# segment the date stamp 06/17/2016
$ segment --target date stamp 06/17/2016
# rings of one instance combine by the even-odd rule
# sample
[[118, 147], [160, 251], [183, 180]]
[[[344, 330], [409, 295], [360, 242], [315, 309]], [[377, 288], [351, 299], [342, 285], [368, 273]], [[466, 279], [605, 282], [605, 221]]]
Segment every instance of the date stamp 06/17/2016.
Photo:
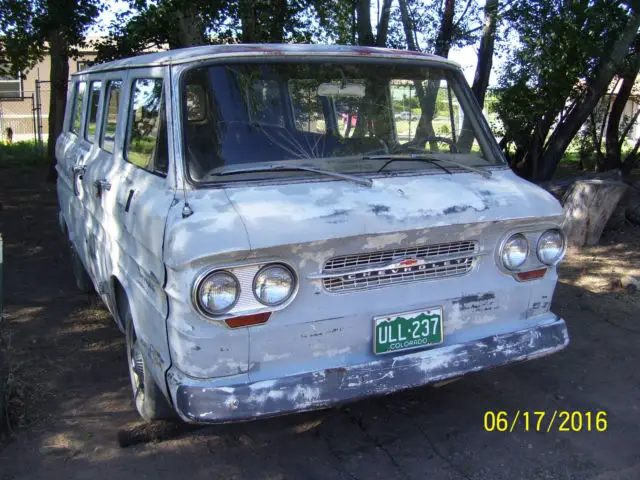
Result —
[[530, 411], [518, 410], [514, 412], [500, 411], [488, 411], [484, 413], [483, 426], [485, 431], [490, 432], [556, 432], [605, 432], [608, 427], [608, 420], [606, 411], [570, 411], [564, 410], [542, 411]]

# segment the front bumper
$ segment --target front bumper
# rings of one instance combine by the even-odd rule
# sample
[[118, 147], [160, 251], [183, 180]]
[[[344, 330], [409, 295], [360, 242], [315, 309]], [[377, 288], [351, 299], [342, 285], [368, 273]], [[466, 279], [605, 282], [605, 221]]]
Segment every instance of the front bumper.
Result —
[[169, 386], [176, 410], [183, 420], [192, 423], [218, 423], [253, 419], [264, 416], [271, 416], [323, 408], [345, 402], [438, 382], [469, 373], [548, 355], [566, 347], [570, 343], [565, 321], [551, 314], [549, 321], [531, 328], [506, 334], [491, 336], [463, 344], [454, 344], [396, 356], [385, 356], [373, 362], [341, 368], [335, 368], [265, 381], [224, 386], [213, 386], [205, 380], [193, 379], [175, 371], [170, 371], [168, 376]]

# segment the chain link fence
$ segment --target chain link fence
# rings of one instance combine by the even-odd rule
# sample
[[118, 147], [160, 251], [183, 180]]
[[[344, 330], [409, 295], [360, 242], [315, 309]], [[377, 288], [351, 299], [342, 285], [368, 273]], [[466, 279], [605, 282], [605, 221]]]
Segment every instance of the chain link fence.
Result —
[[35, 91], [23, 91], [21, 97], [0, 97], [0, 141], [13, 143], [17, 142], [30, 141], [43, 145], [47, 141], [48, 133], [48, 111], [51, 92], [48, 87], [48, 82], [36, 82]]

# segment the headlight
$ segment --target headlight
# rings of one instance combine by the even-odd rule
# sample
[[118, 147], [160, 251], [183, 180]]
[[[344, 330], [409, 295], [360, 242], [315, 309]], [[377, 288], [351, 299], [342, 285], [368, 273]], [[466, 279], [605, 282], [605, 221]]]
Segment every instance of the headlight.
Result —
[[281, 304], [288, 300], [293, 293], [295, 286], [295, 277], [292, 271], [284, 265], [280, 264], [272, 264], [264, 267], [256, 274], [253, 284], [253, 289], [255, 297], [262, 303], [269, 306], [276, 306]]
[[565, 242], [563, 233], [559, 230], [554, 229], [545, 231], [540, 237], [537, 244], [537, 256], [541, 262], [547, 265], [554, 265], [562, 259], [565, 248]]
[[514, 270], [523, 265], [527, 258], [529, 247], [526, 238], [521, 234], [515, 234], [508, 239], [502, 247], [501, 256], [504, 267], [510, 270]]
[[204, 312], [213, 315], [218, 315], [224, 313], [232, 308], [237, 301], [240, 290], [238, 282], [235, 276], [228, 272], [224, 271], [214, 271], [203, 278], [196, 287], [195, 298], [198, 307]]

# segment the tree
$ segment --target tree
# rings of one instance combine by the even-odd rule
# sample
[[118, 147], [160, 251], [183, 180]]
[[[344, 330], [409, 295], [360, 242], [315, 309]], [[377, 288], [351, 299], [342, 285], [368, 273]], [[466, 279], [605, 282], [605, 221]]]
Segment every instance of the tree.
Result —
[[558, 123], [545, 146], [544, 152], [541, 158], [537, 178], [541, 180], [550, 180], [561, 158], [575, 135], [588, 117], [590, 112], [595, 108], [603, 94], [606, 90], [623, 61], [638, 32], [640, 25], [640, 11], [632, 11], [623, 32], [613, 44], [612, 49], [601, 53], [595, 74], [589, 82], [584, 92], [572, 104], [567, 115]]
[[[409, 50], [419, 51], [418, 34], [427, 39], [427, 46], [432, 54], [447, 58], [453, 45], [461, 46], [470, 42], [473, 37], [468, 27], [470, 21], [476, 13], [471, 7], [472, 1], [461, 4], [455, 0], [444, 0], [444, 6], [440, 11], [437, 19], [424, 14], [420, 15], [416, 11], [411, 9], [408, 0], [399, 0], [400, 15], [407, 45]], [[418, 122], [415, 135], [416, 141], [426, 140], [435, 136], [432, 122], [435, 112], [438, 89], [440, 84], [439, 80], [427, 82], [426, 88], [421, 82], [414, 82], [415, 89], [421, 105], [422, 114]], [[418, 11], [423, 12], [439, 11], [433, 8]], [[434, 36], [434, 25], [438, 25]], [[458, 18], [456, 21], [456, 13], [458, 13]]]
[[[229, 16], [230, 3], [226, 0], [129, 0], [130, 10], [119, 14], [110, 27], [109, 37], [95, 45], [98, 52], [97, 63], [137, 55], [150, 48], [163, 49], [167, 47], [173, 49], [206, 44], [231, 38], [232, 34], [223, 26], [224, 22]], [[212, 38], [207, 32], [218, 31], [219, 39]]]
[[[630, 130], [638, 117], [640, 110], [624, 123], [623, 118], [623, 112], [633, 90], [640, 68], [640, 35], [636, 35], [634, 50], [620, 76], [620, 87], [611, 105], [606, 122], [606, 153], [604, 163], [605, 169], [621, 168], [627, 174], [636, 162], [636, 155], [640, 145], [638, 141], [629, 156], [622, 162], [622, 147]], [[602, 126], [604, 127], [604, 120]]]
[[550, 179], [570, 142], [595, 107], [619, 67], [635, 37], [638, 28], [636, 12], [627, 5], [615, 0], [539, 0], [533, 1], [517, 0], [505, 17], [509, 26], [518, 36], [520, 48], [513, 51], [501, 75], [496, 108], [504, 128], [501, 144], [513, 168], [522, 176], [538, 181]]
[[[488, 86], [492, 68], [498, 17], [499, 0], [487, 0], [485, 4], [484, 15], [484, 20], [478, 54], [478, 60], [473, 81], [472, 88], [473, 93], [480, 107], [483, 108], [486, 92]], [[471, 118], [467, 115], [464, 118], [458, 145], [460, 151], [469, 151], [474, 138], [471, 122]]]
[[241, 31], [235, 38], [244, 43], [283, 43], [287, 41], [309, 41], [312, 28], [309, 8], [309, 4], [299, 0], [288, 1], [284, 0], [238, 0], [237, 4], [233, 2], [230, 7], [231, 17], [240, 18], [241, 24]]
[[50, 81], [51, 93], [49, 106], [47, 156], [50, 166], [48, 179], [54, 180], [56, 176], [55, 165], [55, 144], [63, 125], [69, 73], [69, 59], [84, 42], [84, 33], [97, 17], [101, 9], [99, 0], [0, 0], [0, 27], [4, 35], [4, 47], [14, 75], [28, 70], [48, 52], [51, 59]]

